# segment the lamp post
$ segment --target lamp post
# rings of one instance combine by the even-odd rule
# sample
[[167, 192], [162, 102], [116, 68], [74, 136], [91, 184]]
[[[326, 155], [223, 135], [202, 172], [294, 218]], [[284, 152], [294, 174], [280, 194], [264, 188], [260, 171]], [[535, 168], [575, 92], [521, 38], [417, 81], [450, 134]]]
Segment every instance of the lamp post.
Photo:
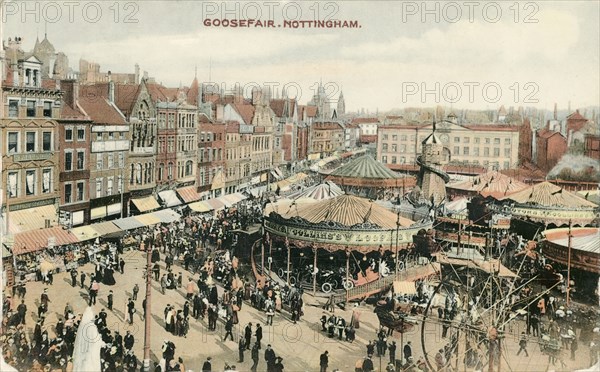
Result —
[[146, 303], [144, 321], [145, 325], [144, 332], [144, 353], [143, 368], [144, 372], [150, 372], [150, 353], [151, 331], [151, 289], [152, 291], [151, 282], [151, 253], [154, 246], [154, 241], [152, 244], [148, 244], [146, 254], [147, 258], [146, 267]]

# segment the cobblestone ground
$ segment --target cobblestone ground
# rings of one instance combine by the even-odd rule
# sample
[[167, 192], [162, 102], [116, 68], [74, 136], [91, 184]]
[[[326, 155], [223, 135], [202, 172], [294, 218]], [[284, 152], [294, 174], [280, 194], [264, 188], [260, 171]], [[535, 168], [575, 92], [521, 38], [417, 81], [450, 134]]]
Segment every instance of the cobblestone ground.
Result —
[[[360, 312], [360, 327], [356, 333], [356, 340], [352, 343], [328, 338], [320, 329], [319, 319], [324, 311], [315, 304], [311, 296], [305, 295], [305, 314], [301, 322], [292, 325], [286, 313], [276, 315], [273, 326], [265, 326], [265, 315], [245, 303], [239, 314], [239, 323], [234, 331], [235, 341], [222, 341], [224, 335], [223, 324], [219, 322], [217, 332], [208, 332], [205, 321], [192, 319], [187, 338], [173, 336], [164, 330], [163, 311], [168, 303], [182, 309], [185, 298], [185, 288], [169, 290], [163, 295], [157, 282], [152, 283], [152, 311], [151, 348], [153, 361], [160, 359], [163, 340], [172, 340], [176, 346], [176, 357], [182, 357], [187, 370], [199, 371], [207, 355], [212, 357], [213, 370], [223, 370], [225, 363], [236, 365], [238, 371], [249, 371], [252, 364], [249, 351], [245, 351], [244, 363], [238, 363], [237, 339], [243, 334], [243, 327], [249, 322], [261, 322], [264, 334], [258, 371], [266, 370], [263, 353], [267, 343], [271, 343], [277, 355], [282, 357], [285, 371], [313, 371], [319, 369], [319, 356], [325, 349], [329, 351], [329, 370], [353, 371], [357, 360], [365, 356], [367, 341], [376, 339], [376, 333], [379, 323], [370, 305], [348, 307], [345, 311], [336, 308], [335, 314], [349, 320], [354, 310]], [[107, 306], [106, 297], [111, 288], [114, 293], [113, 312], [107, 310], [109, 327], [123, 334], [129, 329], [135, 338], [134, 352], [139, 359], [143, 359], [144, 323], [141, 317], [145, 286], [143, 276], [145, 264], [145, 254], [133, 250], [125, 255], [125, 275], [115, 272], [116, 286], [100, 286], [97, 304], [93, 306], [96, 313]], [[41, 292], [47, 287], [50, 299], [49, 309], [45, 325], [52, 338], [54, 334], [53, 325], [62, 314], [66, 303], [70, 303], [76, 313], [83, 313], [87, 305], [87, 290], [72, 287], [68, 273], [55, 274], [54, 285], [46, 286], [39, 282], [28, 283], [26, 301], [28, 308], [27, 327], [33, 327], [37, 318], [37, 309]], [[504, 364], [502, 370], [523, 371], [540, 371], [555, 370], [570, 371], [589, 366], [589, 348], [580, 344], [576, 360], [571, 361], [567, 350], [562, 352], [566, 367], [548, 365], [548, 357], [540, 353], [538, 346], [530, 342], [529, 350], [530, 356], [515, 356], [518, 349], [518, 337], [507, 337], [503, 352], [510, 365], [510, 369]], [[434, 354], [445, 342], [441, 337], [441, 330], [432, 324], [427, 330], [426, 345], [428, 352]], [[129, 325], [125, 319], [125, 306], [136, 282], [140, 287], [133, 324]], [[404, 335], [403, 342], [412, 341], [414, 355], [417, 359], [422, 356], [420, 325]], [[375, 356], [373, 360], [376, 370], [385, 369], [388, 359], [387, 355], [380, 359]], [[400, 353], [400, 334], [395, 334], [388, 342], [395, 340], [398, 345], [397, 358]], [[524, 323], [515, 323], [513, 333], [518, 334]], [[80, 269], [89, 274], [93, 271], [93, 266], [89, 264]], [[175, 274], [185, 270], [176, 265], [173, 270]], [[184, 272], [184, 286], [191, 274]]]

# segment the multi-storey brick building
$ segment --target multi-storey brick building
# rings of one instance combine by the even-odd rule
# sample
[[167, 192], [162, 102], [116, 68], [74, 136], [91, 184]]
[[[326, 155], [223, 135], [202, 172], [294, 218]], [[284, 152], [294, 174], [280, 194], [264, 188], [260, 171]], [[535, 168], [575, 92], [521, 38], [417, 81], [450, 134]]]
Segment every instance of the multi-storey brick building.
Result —
[[329, 121], [317, 121], [312, 123], [309, 130], [309, 160], [312, 155], [317, 155], [316, 158], [323, 158], [331, 155], [337, 151], [345, 151], [345, 141], [344, 128], [339, 122]]
[[60, 102], [62, 94], [54, 81], [42, 81], [42, 62], [30, 53], [24, 53], [21, 47], [21, 38], [15, 38], [4, 45], [5, 55], [5, 71], [2, 71], [2, 100], [3, 110], [0, 116], [3, 161], [1, 182], [7, 192], [3, 199], [4, 214], [8, 211], [9, 231], [14, 233], [56, 225], [59, 196], [58, 178], [59, 170], [58, 145], [58, 126], [57, 121], [60, 117]]
[[[129, 212], [124, 201], [129, 199], [126, 177], [140, 181], [144, 174], [140, 169], [127, 169], [129, 149], [130, 145], [129, 126], [125, 118], [114, 103], [114, 95], [109, 92], [108, 99], [100, 95], [92, 97], [80, 94], [79, 105], [84, 113], [92, 119], [91, 132], [91, 155], [89, 161], [90, 177], [89, 181], [90, 209], [90, 220], [95, 220], [123, 215], [127, 215]], [[112, 81], [109, 85], [109, 90], [115, 92], [111, 87]]]
[[74, 80], [62, 80], [61, 85], [64, 94], [58, 130], [59, 170], [60, 210], [68, 221], [63, 221], [73, 226], [90, 223], [90, 195], [89, 190], [91, 146], [91, 133], [92, 121], [87, 115], [83, 113], [79, 105], [79, 83]]
[[544, 128], [536, 132], [536, 164], [541, 170], [547, 173], [557, 164], [560, 159], [566, 152], [568, 147], [567, 144], [567, 138], [559, 132]]
[[226, 143], [225, 139], [227, 126], [225, 122], [212, 122], [206, 115], [201, 113], [199, 117], [198, 150], [198, 167], [196, 180], [197, 192], [204, 192], [210, 190], [212, 180], [218, 172], [222, 172], [225, 164], [224, 158]]
[[[447, 151], [450, 162], [474, 165], [479, 165], [489, 169], [509, 169], [515, 166], [518, 160], [519, 132], [519, 126], [489, 124], [475, 125], [461, 125], [448, 121], [437, 123], [436, 134]], [[421, 153], [421, 144], [428, 134], [432, 132], [433, 126], [429, 123], [419, 125], [382, 125], [378, 127], [377, 159], [385, 164], [415, 164], [416, 157]]]
[[594, 134], [587, 134], [585, 137], [585, 146], [584, 155], [596, 160], [600, 160], [600, 135]]

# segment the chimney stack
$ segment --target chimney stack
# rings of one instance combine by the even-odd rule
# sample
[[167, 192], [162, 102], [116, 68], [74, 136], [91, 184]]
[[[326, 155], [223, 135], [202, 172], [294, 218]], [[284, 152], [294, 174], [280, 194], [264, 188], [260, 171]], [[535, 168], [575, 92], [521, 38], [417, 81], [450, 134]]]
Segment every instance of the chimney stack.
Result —
[[555, 103], [554, 106], [554, 117], [553, 115], [554, 120], [557, 120], [557, 103]]
[[112, 81], [112, 76], [111, 71], [108, 71], [108, 81], [109, 79], [108, 86], [108, 90], [109, 88], [108, 94], [108, 98], [111, 103], [114, 103], [115, 101], [115, 87], [113, 79]]

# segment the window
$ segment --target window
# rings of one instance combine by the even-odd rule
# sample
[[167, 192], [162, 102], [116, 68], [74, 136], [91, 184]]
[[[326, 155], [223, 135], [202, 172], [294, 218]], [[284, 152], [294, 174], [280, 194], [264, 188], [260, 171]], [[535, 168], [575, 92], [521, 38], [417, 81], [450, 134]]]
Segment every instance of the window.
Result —
[[382, 144], [382, 151], [388, 151], [388, 145], [389, 144], [386, 143]]
[[102, 178], [98, 178], [97, 180], [96, 178], [96, 198], [101, 197], [102, 195]]
[[35, 189], [36, 183], [35, 176], [36, 171], [34, 170], [27, 170], [26, 173], [26, 196], [35, 195]]
[[9, 172], [8, 175], [8, 187], [9, 197], [13, 198], [18, 196], [19, 175], [18, 172]]
[[112, 195], [113, 193], [113, 179], [114, 178], [110, 177], [108, 178], [107, 179], [107, 189], [106, 191], [107, 195]]
[[84, 168], [85, 153], [82, 151], [78, 151], [77, 154], [77, 169], [79, 170], [83, 170]]
[[17, 100], [9, 100], [9, 117], [18, 117], [18, 113], [19, 101]]
[[50, 132], [43, 132], [42, 146], [42, 150], [45, 152], [51, 151], [52, 149], [52, 133]]
[[65, 128], [65, 141], [73, 141], [73, 128]]
[[484, 156], [489, 156], [490, 154], [489, 148], [487, 147], [485, 147], [484, 150]]
[[474, 156], [479, 156], [479, 148], [477, 147], [475, 147], [473, 153]]
[[463, 143], [470, 143], [470, 138], [468, 137], [464, 137], [463, 139]]
[[188, 160], [185, 165], [185, 176], [191, 176], [193, 173], [193, 162], [190, 160]]
[[44, 103], [43, 114], [44, 117], [48, 117], [48, 118], [52, 116], [52, 102], [45, 101]]
[[454, 142], [456, 143], [460, 143], [460, 137], [454, 137]]
[[72, 166], [73, 158], [73, 153], [71, 152], [65, 152], [65, 162], [64, 167], [65, 171], [70, 171], [74, 168]]
[[83, 201], [84, 199], [84, 182], [77, 182], [76, 188], [77, 186], [76, 195], [76, 201]]
[[72, 185], [70, 184], [65, 184], [64, 187], [64, 195], [65, 203], [67, 204], [72, 202]]
[[463, 150], [463, 155], [469, 155], [469, 147], [464, 147]]
[[97, 154], [96, 157], [96, 169], [98, 170], [102, 170], [103, 168], [103, 155], [101, 154]]
[[400, 147], [400, 152], [402, 153], [406, 152], [406, 146], [405, 144], [401, 144]]
[[480, 143], [480, 139], [481, 138], [477, 137], [474, 139], [475, 143], [475, 144], [479, 144]]
[[8, 153], [18, 153], [19, 151], [18, 147], [19, 139], [19, 133], [17, 132], [9, 132], [8, 135]]
[[500, 149], [498, 148], [494, 148], [494, 157], [496, 157], [500, 156]]
[[387, 163], [387, 156], [382, 156], [382, 163]]
[[398, 136], [394, 134], [393, 136], [392, 134], [392, 139], [393, 141], [397, 141], [398, 137]]
[[406, 141], [407, 140], [407, 136], [405, 135], [401, 135], [400, 140], [402, 141]]
[[509, 138], [505, 138], [504, 142], [506, 146], [507, 145], [510, 145], [511, 143], [511, 139]]
[[510, 157], [511, 153], [511, 149], [509, 148], [505, 148], [504, 151], [504, 156], [506, 157]]
[[383, 140], [388, 140], [388, 134], [384, 134], [383, 136]]
[[85, 139], [85, 128], [83, 128], [79, 127], [78, 129], [77, 127], [77, 140], [80, 141], [84, 141]]
[[460, 147], [458, 146], [454, 146], [453, 150], [453, 154], [455, 155], [459, 155], [460, 153]]
[[36, 133], [34, 132], [26, 132], [26, 152], [35, 152], [36, 148]]
[[509, 169], [510, 168], [510, 164], [509, 161], [505, 161], [503, 164], [503, 168], [505, 169]]
[[397, 164], [397, 158], [396, 156], [392, 156], [392, 164]]
[[494, 144], [500, 144], [500, 138], [494, 138]]
[[27, 117], [35, 117], [36, 112], [36, 108], [35, 106], [36, 102], [31, 100], [28, 100], [27, 103], [27, 112], [26, 110]]
[[405, 157], [400, 157], [400, 164], [404, 164], [406, 161]]
[[117, 181], [117, 190], [119, 193], [123, 193], [124, 192], [123, 185], [123, 176], [119, 175]]
[[113, 140], [114, 138], [114, 132], [109, 132], [108, 136], [109, 140]]
[[97, 132], [96, 135], [96, 139], [97, 141], [101, 141], [103, 139], [102, 134], [102, 132]]
[[51, 174], [52, 170], [50, 169], [44, 169], [42, 175], [42, 192], [43, 194], [48, 193], [50, 193], [51, 178]]
[[485, 144], [490, 144], [491, 143], [491, 139], [489, 138], [485, 138]]
[[392, 152], [397, 152], [397, 146], [398, 145], [394, 144], [392, 146]]
[[123, 168], [124, 166], [124, 154], [123, 152], [119, 152], [118, 155], [118, 162], [119, 168]]
[[112, 169], [114, 166], [114, 155], [113, 153], [109, 153], [108, 155], [107, 153], [107, 167], [108, 169]]

